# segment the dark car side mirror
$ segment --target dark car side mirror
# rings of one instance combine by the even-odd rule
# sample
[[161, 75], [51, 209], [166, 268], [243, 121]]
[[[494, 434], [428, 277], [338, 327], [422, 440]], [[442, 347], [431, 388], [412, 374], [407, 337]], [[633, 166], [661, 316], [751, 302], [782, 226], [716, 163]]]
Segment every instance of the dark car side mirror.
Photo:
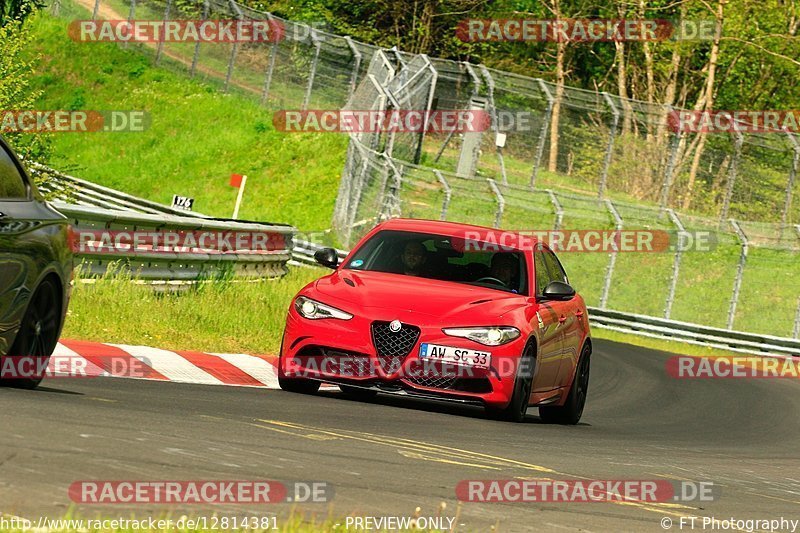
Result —
[[576, 292], [569, 284], [559, 281], [553, 281], [547, 285], [542, 294], [544, 300], [566, 301], [571, 299], [575, 296]]
[[333, 269], [335, 269], [338, 267], [339, 261], [338, 255], [335, 249], [331, 248], [323, 248], [314, 253], [314, 257], [315, 261], [323, 266]]

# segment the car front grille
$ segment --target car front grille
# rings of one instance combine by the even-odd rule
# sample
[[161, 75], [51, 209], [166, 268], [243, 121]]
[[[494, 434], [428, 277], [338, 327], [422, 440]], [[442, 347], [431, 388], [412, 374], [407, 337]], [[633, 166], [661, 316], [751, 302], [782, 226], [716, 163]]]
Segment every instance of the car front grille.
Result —
[[487, 393], [492, 391], [491, 383], [488, 378], [482, 377], [461, 378], [457, 377], [429, 375], [416, 375], [405, 377], [406, 381], [413, 385], [429, 388], [461, 392], [478, 393]]
[[383, 371], [389, 374], [395, 373], [401, 368], [404, 361], [419, 339], [420, 331], [418, 327], [405, 324], [396, 332], [391, 331], [389, 322], [374, 322], [371, 327], [373, 344], [374, 344], [379, 362]]

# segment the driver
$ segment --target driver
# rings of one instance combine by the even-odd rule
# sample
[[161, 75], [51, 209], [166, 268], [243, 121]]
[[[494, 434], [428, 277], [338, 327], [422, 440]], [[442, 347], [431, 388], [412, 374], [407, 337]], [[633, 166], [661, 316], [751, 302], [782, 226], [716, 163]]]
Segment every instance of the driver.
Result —
[[417, 241], [409, 241], [406, 244], [401, 255], [403, 274], [411, 276], [421, 276], [422, 269], [426, 262], [427, 258], [427, 250], [421, 242]]
[[518, 273], [519, 264], [517, 259], [513, 254], [509, 253], [497, 252], [492, 258], [490, 272], [489, 276], [497, 279], [503, 283], [508, 288], [512, 288], [511, 286]]

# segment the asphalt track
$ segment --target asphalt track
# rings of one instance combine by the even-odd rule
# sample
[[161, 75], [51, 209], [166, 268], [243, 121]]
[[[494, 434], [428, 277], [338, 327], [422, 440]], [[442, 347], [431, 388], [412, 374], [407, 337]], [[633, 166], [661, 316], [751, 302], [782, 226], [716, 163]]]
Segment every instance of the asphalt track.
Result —
[[[487, 420], [479, 408], [383, 396], [371, 402], [351, 401], [335, 391], [306, 397], [281, 391], [115, 379], [49, 379], [36, 392], [0, 387], [0, 511], [33, 519], [41, 516], [64, 517], [71, 505], [67, 490], [75, 480], [186, 480], [227, 479], [319, 480], [333, 483], [336, 492], [332, 504], [305, 504], [295, 507], [305, 514], [344, 516], [349, 513], [379, 516], [410, 516], [419, 505], [423, 515], [436, 515], [441, 501], [448, 503], [443, 516], [456, 514], [455, 486], [460, 480], [526, 478], [653, 479], [711, 481], [721, 490], [718, 501], [701, 503], [464, 503], [458, 515], [459, 531], [484, 531], [499, 521], [499, 531], [662, 531], [661, 518], [670, 517], [677, 532], [681, 516], [751, 519], [800, 518], [800, 384], [797, 379], [675, 380], [664, 371], [668, 354], [599, 340], [595, 345], [588, 403], [581, 424], [572, 428], [541, 424], [533, 408], [522, 425]], [[83, 517], [137, 517], [173, 515], [287, 515], [290, 504], [265, 506], [187, 506], [181, 509], [153, 505], [119, 506], [80, 505], [74, 510]]]

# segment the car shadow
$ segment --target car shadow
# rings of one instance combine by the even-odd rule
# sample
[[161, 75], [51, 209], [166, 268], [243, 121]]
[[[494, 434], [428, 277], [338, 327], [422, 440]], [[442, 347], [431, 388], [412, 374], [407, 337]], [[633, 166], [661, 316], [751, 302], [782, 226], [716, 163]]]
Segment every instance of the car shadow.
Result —
[[[494, 421], [498, 421], [486, 413], [481, 406], [460, 404], [441, 400], [393, 396], [389, 394], [379, 394], [375, 397], [370, 399], [362, 399], [353, 397], [339, 391], [332, 390], [330, 391], [320, 391], [317, 395], [323, 397], [349, 402], [380, 405], [416, 411], [420, 411]], [[557, 426], [554, 424], [547, 424], [534, 414], [536, 407], [531, 407], [522, 423], [546, 426]], [[591, 424], [579, 423], [579, 426], [584, 425], [588, 426]]]

